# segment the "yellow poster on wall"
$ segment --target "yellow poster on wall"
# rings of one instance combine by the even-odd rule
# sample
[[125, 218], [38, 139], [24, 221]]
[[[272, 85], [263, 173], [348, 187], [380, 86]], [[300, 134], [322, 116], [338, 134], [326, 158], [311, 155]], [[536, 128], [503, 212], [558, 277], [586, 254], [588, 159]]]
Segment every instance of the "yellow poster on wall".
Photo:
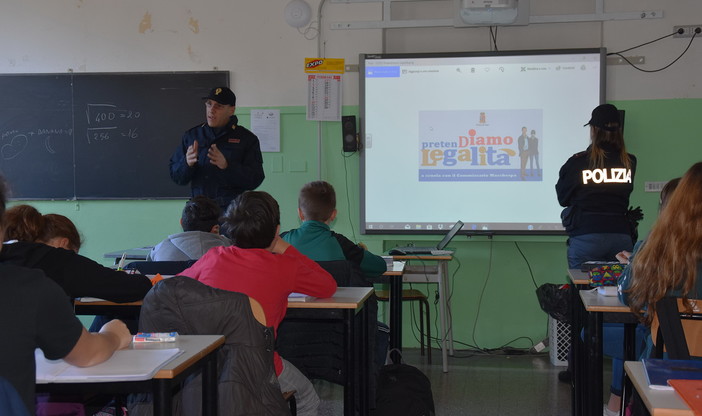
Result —
[[344, 59], [338, 58], [305, 58], [305, 73], [330, 73], [343, 74], [345, 70], [345, 64]]

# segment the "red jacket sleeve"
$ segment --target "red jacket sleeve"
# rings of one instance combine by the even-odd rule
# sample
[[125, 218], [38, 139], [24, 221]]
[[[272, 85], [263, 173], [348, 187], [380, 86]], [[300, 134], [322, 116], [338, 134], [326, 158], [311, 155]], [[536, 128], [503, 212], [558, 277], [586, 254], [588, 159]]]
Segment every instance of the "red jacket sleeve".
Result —
[[337, 286], [336, 282], [332, 276], [314, 261], [305, 256], [292, 246], [289, 246], [285, 251], [284, 255], [292, 257], [296, 260], [297, 268], [294, 274], [295, 278], [294, 291], [308, 295], [323, 298], [331, 297], [336, 292]]

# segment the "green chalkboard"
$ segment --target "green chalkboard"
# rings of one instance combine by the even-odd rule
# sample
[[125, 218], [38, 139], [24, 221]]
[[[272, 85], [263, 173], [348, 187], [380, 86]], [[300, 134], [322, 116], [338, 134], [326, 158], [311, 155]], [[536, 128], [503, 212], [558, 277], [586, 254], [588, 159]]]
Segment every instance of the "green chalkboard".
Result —
[[213, 86], [229, 85], [229, 71], [203, 72], [101, 73], [61, 74], [0, 74], [0, 171], [7, 181], [14, 199], [157, 199], [190, 197], [189, 187], [176, 185], [169, 177], [168, 162], [184, 131], [205, 121], [203, 98]]

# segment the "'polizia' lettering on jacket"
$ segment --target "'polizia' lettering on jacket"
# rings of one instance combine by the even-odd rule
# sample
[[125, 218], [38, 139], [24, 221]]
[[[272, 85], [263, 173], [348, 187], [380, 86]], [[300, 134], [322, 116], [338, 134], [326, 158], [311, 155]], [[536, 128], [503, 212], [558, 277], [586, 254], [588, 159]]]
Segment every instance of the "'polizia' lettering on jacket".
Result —
[[630, 183], [632, 182], [630, 169], [622, 168], [612, 168], [608, 169], [582, 170], [582, 183], [587, 184], [591, 181], [598, 184], [601, 183]]

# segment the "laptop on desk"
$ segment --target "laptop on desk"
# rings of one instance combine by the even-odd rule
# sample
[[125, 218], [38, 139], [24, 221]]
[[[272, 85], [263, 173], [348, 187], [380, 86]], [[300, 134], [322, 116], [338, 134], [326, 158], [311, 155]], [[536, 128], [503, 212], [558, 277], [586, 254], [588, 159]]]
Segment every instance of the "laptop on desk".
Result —
[[418, 255], [422, 254], [441, 255], [445, 255], [454, 253], [450, 250], [446, 250], [447, 246], [453, 238], [461, 229], [463, 225], [463, 222], [459, 220], [454, 225], [437, 245], [432, 247], [406, 246], [396, 247], [390, 250], [390, 254], [403, 255]]

